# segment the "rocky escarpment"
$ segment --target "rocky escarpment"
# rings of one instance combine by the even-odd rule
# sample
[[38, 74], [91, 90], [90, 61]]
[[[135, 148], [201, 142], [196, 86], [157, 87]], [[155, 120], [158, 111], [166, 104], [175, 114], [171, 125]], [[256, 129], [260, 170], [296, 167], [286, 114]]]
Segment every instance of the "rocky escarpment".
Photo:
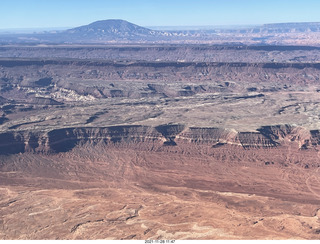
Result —
[[[320, 78], [320, 65], [317, 63], [281, 63], [271, 62], [267, 63], [217, 62], [165, 62], [161, 61], [157, 62], [133, 61], [132, 62], [120, 61], [66, 60], [56, 60], [0, 59], [0, 84], [15, 84], [25, 86], [37, 86], [48, 83], [63, 86], [68, 86], [66, 80], [90, 80], [113, 81], [125, 80], [128, 81], [148, 81], [152, 80], [163, 81], [206, 81], [210, 80], [217, 81], [222, 80], [245, 81], [266, 81], [270, 80], [280, 82], [311, 83], [318, 82]], [[35, 80], [38, 84], [33, 84]]]
[[155, 127], [134, 125], [124, 126], [116, 126], [96, 128], [92, 127], [66, 128], [52, 130], [47, 132], [13, 131], [0, 134], [0, 154], [13, 154], [27, 152], [41, 152], [50, 153], [65, 152], [71, 150], [78, 145], [95, 145], [99, 144], [108, 145], [113, 145], [137, 148], [149, 150], [161, 150], [165, 148], [172, 147], [181, 146], [185, 148], [192, 147], [196, 145], [204, 145], [213, 148], [230, 145], [246, 149], [263, 148], [271, 148], [280, 147], [288, 143], [294, 143], [299, 149], [307, 149], [320, 145], [320, 132], [315, 130], [308, 131], [300, 127], [294, 127], [287, 125], [266, 126], [260, 128], [255, 132], [238, 132], [234, 130], [228, 130], [220, 128], [207, 128], [191, 127], [187, 128], [183, 125], [176, 124], [174, 125], [163, 125]]
[[[237, 92], [241, 93], [256, 92], [260, 94], [243, 95], [235, 96], [234, 99], [263, 97], [265, 92], [288, 91], [294, 89], [299, 89], [302, 84], [317, 87], [320, 79], [320, 65], [316, 63], [248, 63], [236, 62], [232, 63], [220, 62], [178, 62], [116, 61], [80, 60], [66, 59], [62, 60], [52, 59], [48, 60], [34, 59], [0, 59], [0, 104], [13, 102], [26, 104], [58, 105], [70, 101], [86, 101], [103, 98], [113, 98], [122, 97], [135, 98], [168, 97], [178, 97], [193, 96], [197, 94], [229, 92]], [[276, 86], [273, 84], [282, 84]]]
[[310, 46], [296, 46], [274, 45], [247, 46], [245, 45], [176, 45], [172, 44], [150, 45], [145, 44], [143, 45], [118, 45], [84, 46], [61, 46], [57, 45], [47, 46], [0, 46], [0, 57], [13, 58], [57, 58], [64, 59], [71, 58], [75, 59], [114, 60], [143, 60], [147, 62], [156, 60], [169, 61], [176, 61], [183, 60], [187, 62], [245, 62], [249, 63], [266, 62], [276, 60], [279, 62], [315, 62], [320, 52], [320, 47]]

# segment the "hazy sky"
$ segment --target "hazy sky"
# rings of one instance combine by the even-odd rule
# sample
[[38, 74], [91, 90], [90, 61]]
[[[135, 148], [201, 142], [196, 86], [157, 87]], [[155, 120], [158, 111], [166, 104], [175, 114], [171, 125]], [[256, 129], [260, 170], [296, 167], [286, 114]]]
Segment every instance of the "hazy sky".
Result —
[[320, 22], [320, 0], [0, 0], [0, 29], [11, 28], [62, 27], [73, 27], [88, 24], [97, 20], [112, 19], [123, 19], [144, 26], [179, 26], [230, 25], [242, 25], [287, 22]]

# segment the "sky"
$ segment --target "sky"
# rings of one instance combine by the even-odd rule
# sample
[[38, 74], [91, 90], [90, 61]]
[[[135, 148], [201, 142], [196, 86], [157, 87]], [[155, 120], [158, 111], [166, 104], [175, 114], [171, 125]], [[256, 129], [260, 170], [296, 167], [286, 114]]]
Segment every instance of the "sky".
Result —
[[206, 26], [229, 25], [256, 25], [268, 23], [299, 22], [320, 22], [320, 0], [0, 0], [0, 29], [25, 28], [75, 27], [88, 24], [97, 20], [114, 19], [123, 19], [142, 26]]

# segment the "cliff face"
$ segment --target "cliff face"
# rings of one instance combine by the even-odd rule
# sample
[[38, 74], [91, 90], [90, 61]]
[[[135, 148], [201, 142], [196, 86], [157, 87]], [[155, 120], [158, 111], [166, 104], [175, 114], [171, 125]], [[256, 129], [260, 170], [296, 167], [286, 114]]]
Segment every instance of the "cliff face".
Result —
[[136, 126], [117, 126], [101, 128], [71, 128], [54, 130], [47, 133], [46, 148], [54, 152], [63, 152], [68, 151], [74, 147], [78, 144], [90, 143], [93, 144], [101, 143], [122, 144], [137, 144], [141, 143], [152, 144], [157, 142], [162, 139], [161, 134], [157, 132], [154, 128], [146, 126]]
[[151, 62], [138, 61], [126, 62], [71, 60], [29, 60], [19, 59], [15, 60], [11, 59], [2, 59], [0, 62], [0, 78], [5, 77], [6, 81], [25, 86], [36, 85], [29, 82], [39, 79], [51, 79], [52, 82], [56, 82], [60, 86], [66, 86], [64, 79], [87, 79], [108, 80], [112, 81], [119, 80], [135, 80], [148, 81], [152, 80], [163, 81], [196, 81], [219, 80], [250, 81], [265, 81], [269, 80], [276, 81], [288, 81], [298, 83], [308, 83], [317, 82], [320, 78], [320, 65], [316, 63], [254, 63], [236, 62], [232, 63], [220, 62]]
[[227, 130], [219, 128], [205, 128], [193, 127], [187, 128], [183, 125], [163, 125], [155, 127], [134, 125], [129, 126], [117, 126], [96, 128], [90, 127], [68, 128], [58, 129], [47, 132], [8, 132], [0, 134], [0, 154], [13, 154], [27, 152], [38, 152], [51, 153], [66, 152], [73, 149], [75, 146], [87, 144], [94, 145], [99, 144], [110, 145], [114, 145], [152, 150], [157, 150], [161, 148], [179, 146], [187, 148], [196, 145], [205, 145], [213, 148], [227, 145], [231, 145], [246, 149], [279, 147], [286, 143], [296, 143], [300, 149], [306, 149], [320, 145], [320, 132], [315, 130], [308, 131], [300, 127], [294, 127], [287, 125], [268, 126], [262, 127], [255, 132], [237, 132], [233, 130]]

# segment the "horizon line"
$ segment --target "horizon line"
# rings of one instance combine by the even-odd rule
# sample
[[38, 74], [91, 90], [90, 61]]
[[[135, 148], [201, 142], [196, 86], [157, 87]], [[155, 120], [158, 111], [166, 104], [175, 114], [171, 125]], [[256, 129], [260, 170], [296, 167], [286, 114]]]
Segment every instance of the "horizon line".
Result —
[[[188, 28], [186, 29], [179, 29], [182, 30], [192, 30], [191, 28], [197, 28], [193, 30], [197, 30], [200, 28], [204, 29], [211, 28], [227, 28], [227, 29], [235, 27], [238, 28], [243, 28], [256, 26], [260, 26], [274, 24], [285, 24], [314, 23], [319, 23], [320, 25], [320, 21], [299, 21], [295, 22], [289, 21], [291, 22], [272, 22], [260, 24], [220, 24], [214, 25], [216, 24], [200, 25], [153, 25], [149, 26], [139, 25], [139, 26], [151, 29], [151, 28], [155, 28], [155, 30], [161, 30], [158, 28], [165, 28], [162, 30], [171, 30], [168, 28], [175, 28], [172, 30], [180, 30], [177, 28]], [[98, 21], [105, 21], [103, 20], [97, 20], [84, 25], [72, 26], [66, 27], [68, 26], [60, 27], [24, 27], [4, 28], [0, 28], [0, 32], [21, 31], [26, 31], [29, 33], [36, 30], [39, 31], [61, 31], [88, 25]], [[135, 24], [135, 23], [122, 19], [104, 19], [107, 20], [123, 20], [133, 24]], [[13, 33], [7, 33], [10, 34], [15, 34]]]

